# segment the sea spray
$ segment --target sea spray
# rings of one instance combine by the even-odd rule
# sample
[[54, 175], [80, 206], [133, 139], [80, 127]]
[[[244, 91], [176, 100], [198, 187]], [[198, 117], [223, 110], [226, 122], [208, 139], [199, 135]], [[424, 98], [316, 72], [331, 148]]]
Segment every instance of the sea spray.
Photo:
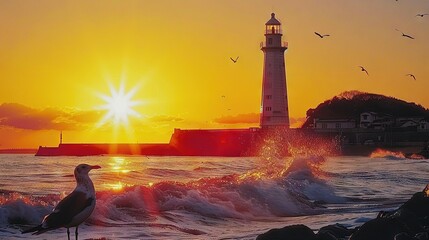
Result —
[[[110, 156], [89, 157], [85, 161], [105, 166], [104, 171], [93, 175], [97, 196], [96, 210], [88, 221], [79, 227], [83, 229], [81, 238], [94, 239], [255, 239], [257, 235], [271, 228], [300, 223], [305, 224], [314, 229], [334, 223], [340, 223], [352, 227], [362, 225], [361, 219], [373, 219], [379, 211], [396, 208], [427, 183], [427, 160], [411, 161], [392, 161], [387, 158], [316, 156], [315, 151], [307, 157], [288, 156], [275, 159], [278, 169], [264, 169], [264, 160], [259, 158], [240, 157], [236, 158], [202, 157], [149, 157], [123, 156], [123, 165], [113, 165], [111, 170], [108, 163], [117, 162]], [[0, 239], [23, 239], [20, 230], [37, 225], [62, 197], [73, 189], [74, 179], [66, 176], [81, 158], [65, 157], [40, 158], [35, 164], [35, 157], [30, 155], [17, 157], [2, 155], [2, 161], [18, 162], [4, 169], [0, 193]], [[64, 230], [60, 229], [41, 235], [33, 239], [60, 239], [64, 237]], [[31, 172], [35, 166], [50, 175], [50, 179]], [[121, 182], [123, 187], [112, 189], [102, 184]], [[19, 177], [19, 181], [8, 180], [11, 175]], [[195, 238], [194, 234], [205, 234]]]

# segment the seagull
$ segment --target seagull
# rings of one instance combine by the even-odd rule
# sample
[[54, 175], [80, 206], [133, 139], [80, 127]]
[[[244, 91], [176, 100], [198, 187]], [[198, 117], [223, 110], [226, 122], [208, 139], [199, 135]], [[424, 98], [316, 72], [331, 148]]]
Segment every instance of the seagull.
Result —
[[230, 57], [231, 61], [234, 61], [232, 62], [236, 63], [239, 57], [238, 55], [236, 58], [237, 59], [232, 59], [234, 58]]
[[417, 14], [416, 17], [418, 16], [419, 17], [423, 17], [427, 15], [429, 15], [429, 13], [425, 13], [423, 14]]
[[411, 77], [415, 80], [416, 80], [416, 77], [412, 74], [406, 74], [406, 76], [410, 76]]
[[411, 36], [403, 33], [403, 32], [397, 29], [394, 29], [402, 33], [402, 36], [405, 37], [412, 39], [413, 39], [415, 38]]
[[363, 71], [369, 76], [369, 74], [367, 70], [362, 66], [358, 66], [362, 69], [360, 70]]
[[85, 164], [80, 164], [74, 169], [74, 174], [77, 184], [73, 192], [60, 201], [50, 214], [46, 215], [40, 225], [24, 231], [21, 233], [28, 233], [32, 232], [33, 235], [38, 235], [48, 231], [64, 227], [67, 229], [68, 240], [70, 240], [70, 233], [69, 228], [76, 227], [75, 232], [75, 238], [78, 239], [78, 226], [90, 216], [94, 209], [96, 203], [94, 186], [87, 173], [93, 169], [98, 169], [102, 167], [96, 165], [92, 166]]
[[317, 32], [314, 32], [315, 34], [321, 38], [323, 38], [331, 35], [328, 34], [323, 34], [323, 35]]

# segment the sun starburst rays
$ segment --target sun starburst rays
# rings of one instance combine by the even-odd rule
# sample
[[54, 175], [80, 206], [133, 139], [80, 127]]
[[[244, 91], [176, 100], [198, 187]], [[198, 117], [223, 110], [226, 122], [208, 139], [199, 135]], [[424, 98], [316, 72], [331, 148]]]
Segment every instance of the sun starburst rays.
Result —
[[124, 83], [121, 83], [118, 89], [114, 88], [113, 84], [109, 84], [110, 95], [102, 94], [98, 94], [101, 99], [106, 103], [98, 107], [99, 111], [100, 110], [106, 111], [106, 113], [97, 125], [99, 127], [108, 123], [112, 123], [115, 127], [122, 126], [128, 127], [130, 117], [138, 117], [142, 116], [133, 108], [143, 103], [140, 101], [133, 100], [133, 99], [139, 87], [135, 87], [128, 91], [126, 91]]

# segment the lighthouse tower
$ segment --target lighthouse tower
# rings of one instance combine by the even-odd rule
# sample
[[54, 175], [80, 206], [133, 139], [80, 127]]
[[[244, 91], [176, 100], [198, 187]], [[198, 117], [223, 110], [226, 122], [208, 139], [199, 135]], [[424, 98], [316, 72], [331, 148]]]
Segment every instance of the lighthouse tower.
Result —
[[281, 23], [275, 18], [275, 14], [271, 13], [271, 18], [265, 25], [265, 42], [261, 42], [261, 49], [264, 53], [263, 83], [262, 90], [260, 124], [261, 128], [274, 127], [280, 127], [289, 128], [289, 119], [287, 93], [284, 53], [287, 48], [287, 42], [282, 42], [282, 38]]

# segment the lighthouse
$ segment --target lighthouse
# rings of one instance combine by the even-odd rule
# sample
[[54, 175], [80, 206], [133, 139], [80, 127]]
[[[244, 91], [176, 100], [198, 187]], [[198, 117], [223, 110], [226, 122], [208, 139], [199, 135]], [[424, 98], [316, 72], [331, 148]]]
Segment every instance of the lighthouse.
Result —
[[282, 42], [282, 36], [281, 23], [275, 18], [275, 14], [272, 12], [271, 17], [265, 25], [265, 42], [261, 42], [261, 49], [264, 53], [264, 62], [263, 73], [261, 105], [260, 124], [261, 128], [278, 127], [289, 128], [289, 119], [287, 93], [285, 63], [284, 54], [287, 47], [287, 42]]

